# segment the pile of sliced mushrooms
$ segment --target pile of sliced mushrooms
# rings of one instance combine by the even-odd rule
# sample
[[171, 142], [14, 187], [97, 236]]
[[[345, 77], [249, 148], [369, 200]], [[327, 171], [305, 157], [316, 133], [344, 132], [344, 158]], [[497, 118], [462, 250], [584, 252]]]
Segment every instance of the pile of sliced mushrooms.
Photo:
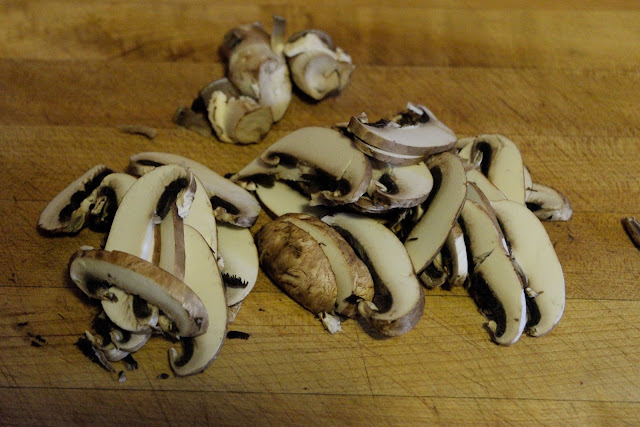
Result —
[[292, 82], [306, 96], [316, 101], [338, 93], [347, 86], [354, 68], [351, 57], [339, 47], [334, 46], [333, 40], [326, 32], [316, 29], [305, 30], [297, 33], [285, 41], [286, 21], [282, 17], [274, 16], [272, 34], [268, 34], [260, 22], [235, 27], [224, 35], [221, 50], [228, 67], [227, 76], [212, 82], [201, 90], [190, 108], [183, 106], [179, 107], [172, 118], [175, 123], [206, 136], [215, 135], [222, 143], [249, 144], [261, 141], [271, 129], [273, 123], [278, 122], [284, 115], [292, 98]]

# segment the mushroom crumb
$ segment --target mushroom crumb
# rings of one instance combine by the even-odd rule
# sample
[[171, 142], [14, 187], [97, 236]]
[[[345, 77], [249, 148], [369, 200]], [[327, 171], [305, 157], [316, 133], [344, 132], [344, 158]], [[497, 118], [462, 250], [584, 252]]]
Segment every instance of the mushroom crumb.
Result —
[[118, 376], [118, 382], [125, 382], [126, 380], [127, 379], [124, 371], [119, 371]]
[[164, 380], [169, 378], [169, 374], [165, 373], [162, 373], [157, 376], [157, 379], [161, 379]]
[[226, 334], [227, 339], [237, 339], [248, 340], [250, 336], [250, 334], [245, 332], [240, 331], [230, 330], [229, 332], [228, 330], [227, 335]]
[[118, 130], [125, 133], [141, 135], [149, 139], [154, 139], [157, 135], [157, 129], [148, 126], [140, 125], [122, 125], [117, 127]]

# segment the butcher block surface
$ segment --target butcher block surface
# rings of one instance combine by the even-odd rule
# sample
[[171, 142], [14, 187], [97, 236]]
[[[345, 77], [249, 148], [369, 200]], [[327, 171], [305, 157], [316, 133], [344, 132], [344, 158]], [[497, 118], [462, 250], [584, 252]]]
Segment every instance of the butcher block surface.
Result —
[[[640, 424], [640, 253], [621, 227], [621, 218], [640, 215], [640, 3], [631, 0], [507, 1], [346, 1], [300, 2], [290, 1], [148, 0], [134, 1], [11, 0], [0, 2], [0, 424], [301, 425], [513, 424], [634, 425]], [[67, 260], [82, 245], [100, 246], [106, 236], [87, 229], [71, 237], [46, 237], [35, 229], [40, 212], [61, 189], [96, 163], [123, 170], [132, 154], [143, 151], [166, 151], [193, 158], [222, 174], [237, 171], [277, 139], [303, 126], [329, 126], [365, 111], [373, 119], [392, 115], [409, 101], [426, 105], [460, 137], [499, 132], [516, 142], [535, 181], [556, 187], [570, 199], [575, 213], [569, 222], [544, 223], [564, 270], [567, 297], [565, 315], [555, 330], [541, 338], [524, 337], [508, 348], [491, 342], [483, 317], [465, 289], [426, 291], [425, 314], [413, 331], [391, 339], [380, 339], [358, 320], [344, 321], [342, 333], [328, 334], [317, 319], [283, 294], [263, 273], [229, 329], [249, 333], [249, 339], [228, 339], [214, 363], [202, 374], [184, 378], [172, 376], [166, 351], [175, 344], [156, 337], [135, 354], [140, 369], [126, 372], [126, 382], [89, 361], [74, 345], [99, 310], [68, 278]], [[296, 95], [284, 117], [261, 144], [234, 147], [175, 126], [171, 119], [178, 105], [189, 105], [201, 87], [225, 73], [218, 49], [224, 33], [234, 26], [260, 20], [268, 30], [274, 14], [287, 18], [287, 34], [314, 27], [327, 31], [357, 64], [350, 84], [342, 94], [313, 104]], [[146, 125], [159, 130], [154, 140], [120, 131], [122, 125]], [[269, 220], [264, 211], [252, 232]]]

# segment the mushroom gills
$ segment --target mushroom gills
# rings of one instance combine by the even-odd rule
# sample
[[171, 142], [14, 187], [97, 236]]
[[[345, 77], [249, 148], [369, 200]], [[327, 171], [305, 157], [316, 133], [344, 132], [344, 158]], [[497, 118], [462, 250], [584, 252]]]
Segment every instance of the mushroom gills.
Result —
[[410, 331], [419, 322], [424, 310], [424, 292], [414, 272], [412, 263], [403, 245], [392, 232], [376, 220], [355, 214], [339, 213], [323, 217], [322, 220], [336, 229], [351, 245], [356, 253], [366, 264], [374, 281], [375, 291], [373, 302], [362, 300], [358, 303], [358, 311], [378, 333], [387, 336], [396, 336]]

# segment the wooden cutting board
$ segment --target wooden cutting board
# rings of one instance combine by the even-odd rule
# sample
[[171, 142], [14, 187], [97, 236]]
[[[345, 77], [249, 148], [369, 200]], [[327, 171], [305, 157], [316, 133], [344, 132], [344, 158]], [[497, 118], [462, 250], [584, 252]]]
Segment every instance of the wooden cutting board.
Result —
[[[640, 214], [640, 5], [632, 1], [533, 1], [497, 2], [488, 0], [401, 2], [326, 0], [321, 7], [294, 2], [150, 1], [13, 1], [0, 4], [0, 399], [0, 424], [315, 424], [508, 424], [512, 423], [631, 424], [640, 423], [640, 255], [622, 229], [619, 219]], [[494, 345], [483, 327], [485, 320], [464, 290], [426, 292], [426, 314], [414, 330], [395, 339], [377, 339], [356, 321], [344, 322], [342, 334], [328, 335], [317, 320], [277, 289], [262, 273], [230, 329], [249, 333], [249, 340], [227, 340], [217, 360], [203, 374], [186, 378], [172, 377], [166, 356], [171, 343], [155, 338], [135, 355], [140, 369], [127, 372], [124, 383], [88, 360], [73, 346], [98, 310], [67, 278], [68, 257], [81, 245], [100, 246], [105, 236], [86, 230], [73, 237], [48, 238], [37, 233], [35, 226], [42, 208], [66, 185], [96, 163], [124, 169], [130, 155], [140, 151], [167, 151], [191, 157], [223, 174], [238, 170], [281, 136], [304, 125], [327, 126], [364, 111], [374, 118], [390, 116], [409, 101], [425, 104], [460, 136], [499, 132], [516, 141], [535, 181], [551, 185], [568, 195], [575, 212], [570, 222], [545, 224], [565, 271], [567, 297], [566, 314], [551, 335], [536, 339], [525, 337], [507, 349]], [[269, 30], [272, 13], [286, 17], [290, 33], [312, 27], [324, 29], [351, 55], [357, 67], [349, 88], [341, 95], [313, 105], [295, 97], [286, 115], [261, 144], [243, 147], [223, 144], [176, 127], [170, 120], [177, 105], [189, 104], [199, 89], [225, 72], [216, 50], [224, 32], [235, 25], [261, 20]], [[156, 139], [121, 133], [116, 127], [127, 123], [158, 128]], [[253, 232], [269, 219], [263, 213]]]

